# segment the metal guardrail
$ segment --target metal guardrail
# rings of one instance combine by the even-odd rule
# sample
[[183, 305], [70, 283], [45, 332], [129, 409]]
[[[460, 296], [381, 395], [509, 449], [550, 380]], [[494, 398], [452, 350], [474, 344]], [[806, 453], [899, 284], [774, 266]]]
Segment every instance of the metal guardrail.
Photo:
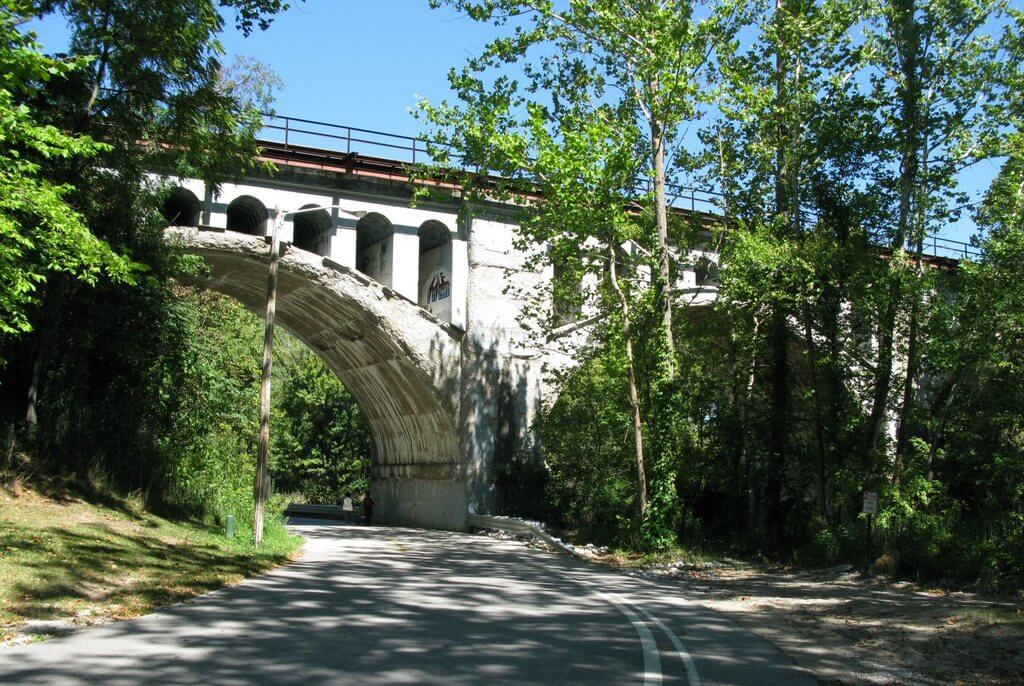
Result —
[[[298, 145], [310, 147], [324, 147], [323, 140], [338, 147], [329, 148], [334, 152], [341, 152], [348, 154], [355, 152], [386, 152], [393, 156], [397, 153], [409, 153], [403, 155], [399, 155], [397, 161], [416, 163], [429, 161], [429, 155], [427, 151], [427, 141], [419, 138], [355, 127], [267, 113], [264, 117], [264, 131], [272, 132], [269, 140], [287, 145]], [[353, 145], [366, 146], [361, 150], [357, 151], [353, 149]]]
[[547, 532], [541, 523], [528, 521], [513, 517], [488, 515], [471, 514], [467, 515], [467, 525], [471, 527], [503, 531], [518, 534], [528, 534], [538, 537], [554, 548], [572, 556], [586, 559], [577, 550]]
[[290, 503], [285, 511], [285, 516], [320, 518], [355, 521], [362, 521], [363, 516], [361, 511], [357, 512], [353, 510], [346, 511], [340, 506], [325, 504], [304, 504]]
[[[374, 156], [385, 156], [394, 161], [414, 164], [432, 162], [429, 149], [432, 144], [427, 139], [332, 123], [268, 113], [264, 115], [264, 124], [262, 135], [266, 141], [291, 146], [317, 148], [348, 155], [355, 153]], [[670, 205], [677, 208], [719, 216], [723, 214], [724, 194], [714, 190], [669, 183], [667, 189]], [[980, 257], [982, 251], [974, 244], [933, 234], [926, 237], [924, 247], [926, 256], [959, 260]], [[650, 181], [642, 181], [635, 189], [642, 195], [651, 191]]]
[[982, 252], [977, 245], [970, 243], [947, 238], [935, 234], [931, 234], [925, 237], [923, 249], [925, 255], [933, 257], [941, 257], [959, 260], [981, 257]]

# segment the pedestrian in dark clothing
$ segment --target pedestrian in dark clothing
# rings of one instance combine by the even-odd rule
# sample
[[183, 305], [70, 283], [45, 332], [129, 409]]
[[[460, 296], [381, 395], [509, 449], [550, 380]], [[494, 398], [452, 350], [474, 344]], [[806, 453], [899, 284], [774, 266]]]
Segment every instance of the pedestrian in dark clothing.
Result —
[[374, 503], [373, 499], [369, 492], [367, 492], [364, 497], [362, 504], [365, 521], [367, 525], [372, 525], [372, 518]]

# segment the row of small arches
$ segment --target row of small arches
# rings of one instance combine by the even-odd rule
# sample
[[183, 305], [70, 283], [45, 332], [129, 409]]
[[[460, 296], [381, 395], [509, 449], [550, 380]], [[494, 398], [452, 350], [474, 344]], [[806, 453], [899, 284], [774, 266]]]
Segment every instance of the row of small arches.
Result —
[[[330, 247], [329, 237], [335, 227], [330, 213], [314, 204], [304, 206], [292, 216], [294, 230], [292, 243], [297, 247], [322, 255], [327, 255]], [[227, 207], [226, 229], [257, 236], [265, 236], [271, 216], [269, 210], [259, 199], [249, 195], [243, 195], [234, 199]], [[203, 204], [193, 192], [178, 186], [170, 192], [163, 203], [162, 212], [170, 226], [200, 226]], [[368, 213], [357, 221], [357, 252], [387, 238], [395, 230], [390, 220], [378, 213]], [[425, 252], [449, 242], [452, 238], [448, 227], [436, 220], [426, 221], [419, 229], [420, 252]]]

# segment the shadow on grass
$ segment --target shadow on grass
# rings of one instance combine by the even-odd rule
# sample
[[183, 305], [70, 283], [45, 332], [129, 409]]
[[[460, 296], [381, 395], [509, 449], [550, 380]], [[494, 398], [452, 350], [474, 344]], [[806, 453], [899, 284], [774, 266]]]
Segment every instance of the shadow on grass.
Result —
[[69, 505], [83, 502], [117, 512], [133, 520], [144, 520], [151, 515], [131, 498], [117, 494], [107, 485], [99, 481], [70, 476], [29, 473], [17, 476], [7, 472], [0, 472], [0, 487], [10, 495], [17, 497], [17, 490], [27, 488], [58, 504]]
[[[181, 544], [141, 532], [124, 531], [102, 522], [83, 523], [67, 527], [53, 526], [40, 529], [22, 528], [0, 521], [0, 561], [14, 564], [5, 581], [0, 580], [0, 598], [5, 597], [6, 614], [16, 617], [41, 619], [72, 615], [71, 607], [97, 607], [97, 614], [121, 617], [131, 616], [217, 588], [228, 582], [257, 573], [287, 559], [287, 553], [274, 551], [247, 551], [219, 546], [208, 530], [198, 529], [194, 539]], [[157, 522], [148, 522], [147, 527], [160, 528]]]

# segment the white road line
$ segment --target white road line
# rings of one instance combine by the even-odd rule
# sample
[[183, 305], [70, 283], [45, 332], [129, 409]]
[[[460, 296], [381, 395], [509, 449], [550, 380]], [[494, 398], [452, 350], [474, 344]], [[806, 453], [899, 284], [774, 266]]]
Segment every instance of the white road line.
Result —
[[530, 565], [540, 569], [546, 573], [555, 573], [572, 582], [603, 601], [613, 606], [621, 612], [633, 626], [637, 633], [640, 640], [643, 655], [644, 675], [643, 682], [645, 686], [656, 686], [662, 683], [662, 678], [660, 654], [654, 635], [646, 624], [631, 608], [628, 604], [602, 592], [595, 590], [587, 583], [576, 578], [572, 574], [565, 575], [559, 574], [558, 570], [530, 559], [523, 559]]
[[632, 624], [639, 635], [642, 647], [644, 666], [644, 686], [662, 684], [662, 678], [660, 657], [657, 644], [651, 631], [638, 615], [632, 610], [628, 604], [611, 596], [588, 587], [577, 580], [573, 579], [577, 584], [582, 585], [592, 594], [617, 608]]
[[681, 639], [660, 620], [642, 607], [637, 606], [636, 609], [651, 621], [655, 623], [666, 635], [672, 644], [683, 663], [686, 671], [689, 686], [701, 686], [701, 682], [695, 665], [690, 654], [686, 649]]
[[[571, 573], [562, 576], [620, 610], [635, 628], [640, 638], [644, 656], [645, 684], [661, 684], [662, 677], [659, 651], [650, 629], [633, 611], [635, 609], [664, 632], [683, 664], [689, 686], [701, 686], [701, 681], [692, 657], [679, 637], [663, 622], [644, 608], [626, 601], [593, 589], [588, 581], [583, 581]], [[530, 564], [547, 572], [558, 571], [533, 560], [525, 560]]]

